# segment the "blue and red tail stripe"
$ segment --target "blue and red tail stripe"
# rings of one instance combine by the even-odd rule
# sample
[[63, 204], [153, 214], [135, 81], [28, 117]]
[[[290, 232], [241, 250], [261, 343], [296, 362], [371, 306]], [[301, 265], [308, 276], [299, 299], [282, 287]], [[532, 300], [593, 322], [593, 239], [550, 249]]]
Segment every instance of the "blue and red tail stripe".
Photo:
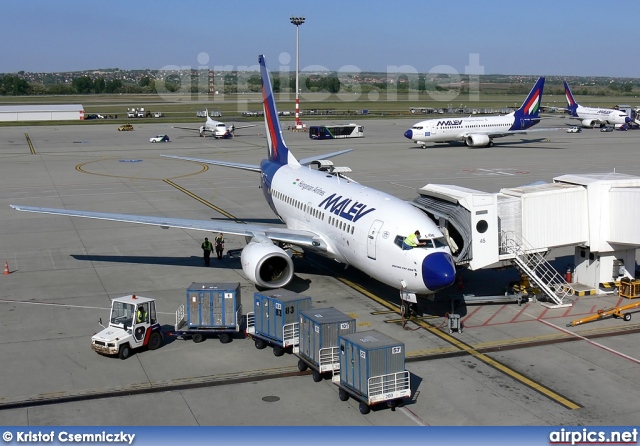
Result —
[[281, 128], [270, 79], [269, 73], [266, 67], [264, 55], [259, 55], [259, 61], [261, 76], [264, 114], [265, 118], [265, 125], [267, 130], [268, 148], [268, 155], [269, 161], [275, 162], [281, 164], [298, 164], [297, 160], [289, 151], [284, 141]]
[[569, 110], [572, 115], [577, 116], [577, 112], [576, 112], [578, 105], [573, 96], [569, 86], [567, 82], [565, 81], [564, 80], [564, 85], [566, 100], [567, 98], [568, 108]]

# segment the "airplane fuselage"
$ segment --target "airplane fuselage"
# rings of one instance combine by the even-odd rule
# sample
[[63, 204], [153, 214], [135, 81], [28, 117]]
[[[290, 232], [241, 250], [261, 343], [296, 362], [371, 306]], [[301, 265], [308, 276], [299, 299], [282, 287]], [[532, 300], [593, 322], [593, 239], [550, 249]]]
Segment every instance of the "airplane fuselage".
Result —
[[[401, 280], [405, 285], [405, 291], [421, 294], [431, 293], [453, 282], [455, 274], [455, 268], [441, 231], [429, 217], [412, 205], [393, 196], [334, 175], [300, 166], [281, 165], [264, 160], [262, 164], [262, 190], [271, 208], [290, 229], [308, 230], [321, 235], [326, 249], [317, 252], [342, 263], [354, 266], [380, 281], [395, 288], [401, 288]], [[403, 251], [400, 241], [418, 228], [422, 237], [428, 240], [428, 246]]]
[[574, 115], [572, 116], [583, 120], [593, 120], [594, 122], [588, 126], [592, 126], [595, 124], [602, 124], [621, 125], [629, 122], [630, 118], [623, 112], [618, 110], [587, 107], [577, 105]]
[[457, 141], [462, 141], [471, 146], [488, 144], [491, 139], [490, 135], [524, 130], [536, 124], [538, 120], [522, 118], [522, 122], [517, 122], [514, 114], [489, 117], [450, 118], [432, 119], [419, 122], [406, 131], [404, 136], [419, 144], [434, 143], [443, 143]]

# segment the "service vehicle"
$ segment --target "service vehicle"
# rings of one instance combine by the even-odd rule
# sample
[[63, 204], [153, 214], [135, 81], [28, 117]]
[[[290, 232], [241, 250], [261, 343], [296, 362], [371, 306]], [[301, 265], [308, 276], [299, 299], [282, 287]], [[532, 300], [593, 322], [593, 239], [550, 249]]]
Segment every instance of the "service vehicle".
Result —
[[134, 130], [134, 129], [133, 125], [129, 124], [123, 124], [118, 127], [118, 131], [130, 131]]
[[149, 141], [152, 143], [163, 142], [170, 142], [168, 135], [164, 134], [166, 135], [159, 135], [152, 137], [151, 137]]
[[96, 352], [106, 355], [116, 355], [121, 359], [127, 359], [134, 349], [146, 347], [150, 350], [154, 350], [160, 347], [164, 340], [161, 326], [158, 322], [156, 312], [155, 299], [132, 295], [127, 295], [112, 300], [109, 324], [105, 327], [100, 319], [99, 323], [104, 329], [91, 337], [91, 346]]
[[613, 132], [614, 128], [613, 126], [608, 125], [603, 127], [599, 130], [602, 132]]
[[574, 127], [567, 128], [566, 131], [568, 133], [579, 133], [583, 130], [579, 127], [574, 126]]
[[155, 118], [159, 118], [164, 117], [164, 114], [161, 112], [155, 112], [154, 115]]

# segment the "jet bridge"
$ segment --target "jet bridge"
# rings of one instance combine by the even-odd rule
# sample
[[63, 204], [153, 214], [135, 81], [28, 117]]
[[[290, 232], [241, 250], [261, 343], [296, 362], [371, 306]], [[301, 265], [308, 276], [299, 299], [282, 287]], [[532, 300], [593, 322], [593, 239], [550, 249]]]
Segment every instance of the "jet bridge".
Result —
[[544, 258], [552, 248], [574, 246], [575, 282], [597, 289], [601, 283], [615, 281], [622, 277], [634, 278], [636, 249], [640, 246], [640, 177], [614, 173], [602, 174], [563, 175], [554, 179], [553, 183], [537, 183], [515, 188], [506, 188], [497, 193], [488, 193], [452, 185], [429, 184], [418, 190], [419, 195], [412, 203], [427, 213], [438, 223], [449, 242], [456, 263], [472, 270], [513, 265], [554, 302], [554, 306], [568, 306], [566, 297], [575, 292], [563, 276], [553, 269]]

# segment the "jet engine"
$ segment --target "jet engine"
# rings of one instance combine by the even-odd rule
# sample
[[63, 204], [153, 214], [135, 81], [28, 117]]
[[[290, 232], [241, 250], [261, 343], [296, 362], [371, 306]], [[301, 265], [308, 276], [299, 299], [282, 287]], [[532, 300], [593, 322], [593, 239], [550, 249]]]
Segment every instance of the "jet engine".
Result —
[[470, 147], [483, 147], [491, 145], [491, 139], [486, 135], [468, 135], [465, 139], [465, 144]]
[[241, 264], [244, 272], [248, 279], [259, 286], [267, 288], [278, 288], [286, 286], [293, 279], [294, 267], [291, 258], [284, 250], [274, 244], [270, 239], [266, 238], [263, 239], [255, 238], [241, 251]]
[[585, 128], [592, 128], [595, 126], [597, 121], [592, 119], [586, 119], [582, 120], [582, 126]]

